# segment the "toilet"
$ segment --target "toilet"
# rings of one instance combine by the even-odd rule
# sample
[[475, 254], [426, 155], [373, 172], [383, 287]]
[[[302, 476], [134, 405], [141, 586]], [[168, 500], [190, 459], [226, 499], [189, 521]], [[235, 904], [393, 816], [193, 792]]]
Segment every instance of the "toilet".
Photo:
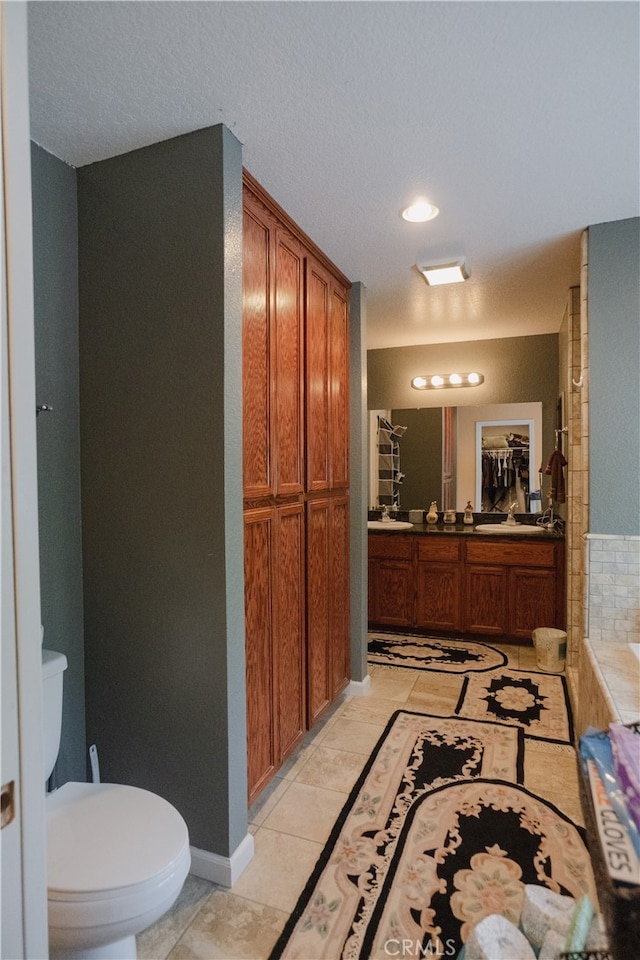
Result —
[[[191, 860], [187, 826], [178, 811], [163, 798], [137, 787], [107, 783], [68, 782], [46, 796], [49, 941], [50, 957], [62, 960], [136, 960], [136, 935], [160, 918], [175, 902], [189, 871]], [[62, 714], [63, 673], [67, 666], [66, 656], [42, 648], [43, 682], [45, 784], [51, 775], [59, 750]]]

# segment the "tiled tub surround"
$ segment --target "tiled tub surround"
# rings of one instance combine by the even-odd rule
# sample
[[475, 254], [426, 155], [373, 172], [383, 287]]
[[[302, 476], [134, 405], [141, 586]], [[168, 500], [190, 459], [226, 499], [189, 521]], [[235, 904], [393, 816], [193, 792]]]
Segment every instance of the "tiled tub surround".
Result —
[[610, 536], [587, 534], [587, 612], [588, 634], [591, 641], [622, 643], [636, 643], [640, 641], [640, 537]]
[[[587, 626], [587, 635], [576, 678], [573, 671], [569, 670], [569, 680], [575, 713], [577, 735], [582, 734], [588, 725], [603, 729], [612, 721], [632, 722], [640, 719], [640, 661], [635, 653], [640, 637], [640, 537], [591, 535], [586, 536], [587, 564], [585, 618]], [[579, 696], [575, 697], [575, 686], [579, 691]]]

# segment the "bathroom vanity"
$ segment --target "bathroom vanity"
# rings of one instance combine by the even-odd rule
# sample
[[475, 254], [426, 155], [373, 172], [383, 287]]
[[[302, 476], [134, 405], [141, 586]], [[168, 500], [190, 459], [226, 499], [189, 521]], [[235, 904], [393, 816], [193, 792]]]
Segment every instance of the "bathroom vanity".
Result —
[[563, 537], [556, 533], [545, 533], [531, 539], [518, 534], [484, 535], [480, 529], [416, 527], [407, 532], [368, 531], [369, 599], [368, 619], [371, 626], [392, 627], [400, 631], [417, 629], [476, 636], [500, 636], [513, 639], [531, 639], [532, 630], [541, 626], [565, 628], [565, 554]]

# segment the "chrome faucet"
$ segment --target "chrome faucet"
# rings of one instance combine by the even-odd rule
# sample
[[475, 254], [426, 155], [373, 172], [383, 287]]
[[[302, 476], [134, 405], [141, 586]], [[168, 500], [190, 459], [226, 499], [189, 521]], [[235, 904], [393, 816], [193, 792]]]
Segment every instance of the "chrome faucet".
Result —
[[519, 501], [515, 501], [509, 506], [508, 510], [506, 522], [508, 524], [515, 525], [517, 521], [515, 519], [514, 512], [519, 506]]

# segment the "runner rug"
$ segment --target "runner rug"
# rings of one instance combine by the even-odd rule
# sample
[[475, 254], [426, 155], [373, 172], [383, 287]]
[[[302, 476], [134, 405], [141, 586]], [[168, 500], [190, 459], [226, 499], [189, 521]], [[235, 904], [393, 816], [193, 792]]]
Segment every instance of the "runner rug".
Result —
[[573, 743], [573, 729], [571, 708], [565, 678], [559, 675], [508, 669], [503, 669], [479, 676], [465, 677], [455, 713], [461, 716], [491, 720], [522, 727], [528, 736]]
[[457, 957], [472, 926], [488, 914], [502, 912], [507, 918], [518, 917], [525, 884], [537, 883], [563, 895], [595, 897], [589, 857], [579, 829], [559, 810], [521, 786], [524, 738], [522, 729], [487, 721], [436, 717], [399, 710], [392, 716], [339, 817], [310, 879], [269, 959], [324, 960], [385, 958], [406, 955], [407, 943], [413, 944], [411, 956]]
[[370, 633], [368, 642], [369, 654], [369, 662], [374, 664], [460, 674], [470, 671], [489, 671], [507, 664], [509, 658], [500, 651], [484, 643], [379, 633]]

